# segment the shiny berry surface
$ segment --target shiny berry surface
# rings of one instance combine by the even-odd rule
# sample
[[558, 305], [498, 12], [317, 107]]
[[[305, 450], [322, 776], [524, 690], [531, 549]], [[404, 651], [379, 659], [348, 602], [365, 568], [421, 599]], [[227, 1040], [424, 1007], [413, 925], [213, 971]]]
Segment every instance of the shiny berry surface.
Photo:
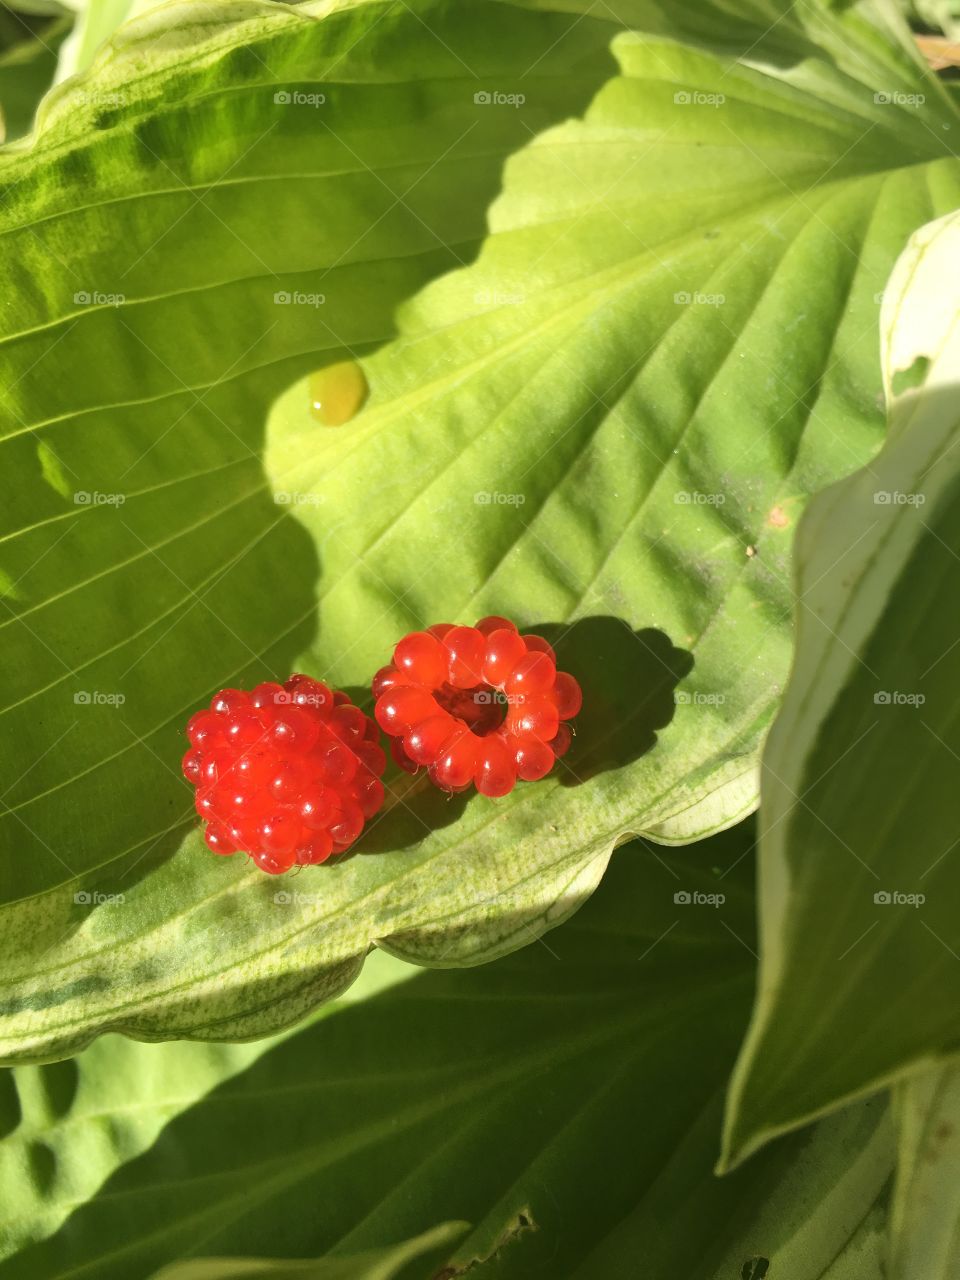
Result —
[[[181, 763], [184, 776], [196, 789], [195, 808], [206, 824], [204, 838], [209, 849], [220, 856], [246, 852], [267, 874], [281, 874], [298, 865], [315, 865], [350, 847], [383, 804], [384, 790], [380, 778], [386, 766], [386, 755], [380, 745], [378, 725], [342, 694], [304, 675], [294, 675], [282, 685], [265, 681], [250, 692], [227, 688], [213, 697], [209, 709], [194, 714], [186, 728], [190, 746]], [[425, 706], [423, 690], [408, 688], [403, 692], [415, 695], [410, 707]], [[386, 683], [383, 694], [401, 687]]]
[[392, 662], [378, 671], [373, 681], [376, 721], [390, 737], [391, 754], [400, 767], [413, 774], [425, 767], [432, 783], [450, 793], [474, 788], [483, 795], [494, 799], [509, 794], [518, 781], [535, 781], [546, 776], [570, 747], [573, 732], [567, 723], [580, 709], [583, 697], [577, 680], [567, 672], [557, 672], [555, 652], [547, 640], [535, 635], [521, 635], [512, 620], [490, 615], [471, 627], [442, 622], [404, 636], [395, 647]]

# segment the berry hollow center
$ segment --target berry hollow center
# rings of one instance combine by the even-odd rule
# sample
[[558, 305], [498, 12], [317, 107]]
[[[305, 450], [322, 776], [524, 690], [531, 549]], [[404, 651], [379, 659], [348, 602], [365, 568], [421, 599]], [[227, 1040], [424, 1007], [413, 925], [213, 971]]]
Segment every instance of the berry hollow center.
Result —
[[500, 728], [506, 716], [507, 702], [503, 693], [487, 684], [481, 684], [469, 689], [460, 689], [445, 683], [432, 693], [441, 708], [460, 720], [476, 735], [482, 737], [495, 732]]

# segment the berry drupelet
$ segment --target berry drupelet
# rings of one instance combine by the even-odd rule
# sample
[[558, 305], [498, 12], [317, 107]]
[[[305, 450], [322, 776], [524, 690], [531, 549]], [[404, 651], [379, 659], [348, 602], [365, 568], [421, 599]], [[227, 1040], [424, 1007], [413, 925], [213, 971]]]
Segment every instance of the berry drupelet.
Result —
[[462, 791], [474, 784], [480, 793], [494, 798], [510, 793], [518, 780], [533, 781], [544, 777], [570, 746], [571, 732], [566, 722], [578, 713], [583, 697], [574, 676], [556, 670], [556, 655], [547, 641], [536, 635], [520, 635], [514, 623], [494, 615], [480, 620], [474, 628], [443, 623], [406, 635], [395, 647], [392, 664], [379, 670], [373, 681], [376, 720], [391, 738], [391, 751], [396, 762], [410, 773], [425, 765], [432, 781], [446, 791]]
[[386, 764], [376, 723], [357, 708], [346, 695], [304, 675], [293, 675], [282, 685], [267, 681], [249, 692], [227, 688], [216, 695], [208, 709], [193, 715], [186, 728], [191, 747], [182, 760], [183, 774], [196, 787], [196, 810], [206, 824], [204, 836], [208, 847], [218, 855], [247, 851], [262, 870], [277, 875], [295, 866], [320, 863], [351, 846], [383, 803], [384, 789], [380, 779]]

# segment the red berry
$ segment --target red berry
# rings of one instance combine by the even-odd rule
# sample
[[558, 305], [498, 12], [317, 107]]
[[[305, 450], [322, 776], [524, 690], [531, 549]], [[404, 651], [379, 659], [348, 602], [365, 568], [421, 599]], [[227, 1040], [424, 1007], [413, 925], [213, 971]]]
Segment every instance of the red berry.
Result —
[[556, 654], [549, 642], [542, 637], [535, 635], [525, 635], [520, 638], [522, 638], [528, 650], [532, 652], [536, 651], [545, 653], [556, 666]]
[[540, 636], [521, 636], [511, 621], [492, 614], [472, 628], [443, 623], [407, 635], [395, 647], [393, 665], [380, 669], [373, 681], [376, 721], [391, 736], [391, 756], [408, 773], [426, 765], [430, 780], [447, 791], [461, 791], [473, 784], [481, 794], [494, 797], [508, 794], [518, 779], [531, 781], [544, 777], [570, 745], [570, 730], [560, 723], [578, 712], [581, 700], [580, 687], [571, 675], [557, 672], [554, 648]]
[[443, 623], [433, 624], [427, 628], [427, 632], [442, 641], [448, 632], [454, 628], [454, 623]]
[[426, 632], [413, 632], [403, 638], [395, 648], [393, 657], [395, 669], [415, 682], [433, 688], [444, 681], [447, 675], [447, 656], [444, 647], [436, 637]]
[[445, 713], [431, 716], [418, 722], [403, 736], [403, 747], [408, 757], [417, 764], [426, 765], [437, 759], [441, 749], [453, 734], [457, 726], [455, 719], [450, 715]]
[[241, 709], [249, 705], [249, 695], [243, 691], [231, 687], [220, 692], [211, 703], [211, 711], [226, 716], [232, 716]]
[[369, 774], [359, 781], [355, 788], [355, 796], [365, 820], [370, 818], [376, 814], [382, 806], [385, 798], [385, 790], [379, 778]]
[[566, 720], [572, 718], [578, 714], [582, 705], [582, 692], [580, 686], [573, 676], [565, 672], [558, 672], [554, 688], [556, 697], [557, 708], [561, 719]]
[[315, 865], [323, 862], [332, 854], [334, 842], [328, 830], [312, 834], [308, 840], [297, 849], [296, 862], [303, 865]]
[[291, 810], [278, 810], [263, 821], [260, 828], [261, 847], [269, 853], [275, 855], [283, 855], [294, 850], [299, 842], [302, 832], [302, 825], [297, 814]]
[[355, 801], [345, 801], [341, 807], [341, 811], [335, 822], [330, 827], [329, 832], [335, 844], [347, 846], [353, 843], [359, 837], [364, 825], [364, 817], [360, 807]]
[[209, 849], [216, 854], [229, 856], [236, 852], [236, 847], [230, 838], [230, 834], [228, 830], [219, 824], [211, 823], [205, 828], [204, 839]]
[[544, 694], [553, 689], [557, 675], [554, 662], [543, 652], [534, 651], [526, 654], [517, 664], [505, 682], [505, 692], [514, 695], [521, 694], [525, 696]]
[[215, 740], [223, 740], [224, 722], [212, 713], [208, 711], [201, 711], [194, 715], [188, 722], [186, 730], [188, 739], [193, 747], [200, 749], [211, 746]]
[[510, 732], [517, 737], [533, 736], [543, 742], [548, 742], [554, 738], [559, 728], [559, 716], [555, 703], [544, 697], [525, 697], [523, 702], [512, 708], [506, 722]]
[[419, 765], [406, 754], [402, 739], [393, 737], [389, 742], [391, 756], [396, 764], [404, 771], [412, 774], [418, 772]]
[[500, 629], [505, 629], [517, 633], [517, 626], [511, 621], [503, 617], [495, 615], [491, 615], [479, 620], [476, 625], [476, 629], [481, 632], [484, 636], [488, 636]]
[[549, 745], [535, 738], [520, 739], [515, 754], [515, 758], [518, 776], [527, 781], [535, 781], [545, 776], [552, 768], [556, 757]]
[[482, 683], [483, 679], [482, 670], [485, 653], [485, 638], [475, 628], [463, 627], [454, 627], [446, 633], [443, 642], [448, 662], [448, 681], [456, 688], [471, 688]]
[[299, 799], [299, 814], [303, 825], [313, 832], [327, 829], [338, 815], [340, 806], [337, 792], [319, 782], [314, 781], [302, 790]]
[[343, 695], [304, 675], [294, 675], [283, 686], [265, 681], [249, 693], [229, 688], [216, 695], [210, 709], [192, 717], [187, 730], [192, 744], [182, 763], [185, 776], [196, 785], [196, 811], [208, 822], [204, 837], [209, 848], [220, 855], [246, 850], [262, 870], [278, 875], [296, 865], [316, 864], [349, 847], [383, 804], [384, 792], [379, 779], [387, 760], [378, 743], [378, 727]]
[[462, 729], [454, 734], [440, 750], [439, 756], [431, 766], [431, 776], [438, 785], [449, 790], [458, 790], [467, 786], [472, 782], [476, 770], [479, 747], [477, 738], [468, 730]]
[[482, 672], [484, 681], [495, 687], [502, 687], [517, 664], [528, 655], [526, 646], [516, 631], [504, 629], [497, 629], [487, 637], [484, 663]]
[[315, 745], [320, 735], [321, 722], [316, 715], [312, 715], [307, 707], [292, 705], [283, 705], [276, 708], [272, 715], [272, 722], [268, 730], [271, 745], [279, 749], [298, 754], [307, 752]]
[[201, 768], [204, 754], [196, 748], [191, 748], [184, 756], [182, 760], [182, 771], [186, 779], [196, 785], [201, 779]]
[[254, 688], [250, 695], [250, 705], [257, 709], [267, 708], [287, 700], [286, 692], [281, 685], [275, 682], [264, 682]]
[[375, 711], [376, 720], [386, 732], [399, 736], [413, 724], [437, 712], [437, 705], [431, 694], [419, 687], [403, 686], [391, 690], [377, 700]]
[[498, 797], [509, 793], [515, 785], [517, 776], [515, 762], [503, 740], [497, 735], [490, 735], [481, 745], [475, 781], [478, 792], [489, 797]]

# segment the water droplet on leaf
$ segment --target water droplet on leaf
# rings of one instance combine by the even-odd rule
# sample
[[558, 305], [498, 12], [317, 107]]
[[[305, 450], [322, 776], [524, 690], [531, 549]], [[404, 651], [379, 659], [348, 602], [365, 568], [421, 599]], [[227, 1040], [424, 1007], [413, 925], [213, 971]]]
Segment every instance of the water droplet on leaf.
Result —
[[342, 361], [331, 365], [310, 375], [308, 386], [310, 399], [311, 413], [323, 425], [333, 427], [344, 425], [356, 415], [366, 399], [369, 387], [362, 369], [355, 361]]

